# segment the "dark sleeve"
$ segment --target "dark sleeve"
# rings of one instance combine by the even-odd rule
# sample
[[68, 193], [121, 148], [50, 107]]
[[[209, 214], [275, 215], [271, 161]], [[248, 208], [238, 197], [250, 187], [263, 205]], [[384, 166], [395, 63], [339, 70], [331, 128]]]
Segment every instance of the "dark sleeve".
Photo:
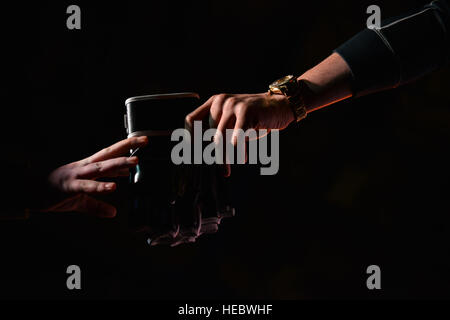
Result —
[[449, 59], [449, 26], [450, 6], [446, 0], [437, 0], [423, 7], [396, 18], [384, 20], [379, 28], [367, 29], [362, 31], [335, 50], [348, 64], [352, 72], [353, 77], [352, 86], [354, 96], [359, 96], [390, 88], [393, 88], [418, 78], [445, 65]]

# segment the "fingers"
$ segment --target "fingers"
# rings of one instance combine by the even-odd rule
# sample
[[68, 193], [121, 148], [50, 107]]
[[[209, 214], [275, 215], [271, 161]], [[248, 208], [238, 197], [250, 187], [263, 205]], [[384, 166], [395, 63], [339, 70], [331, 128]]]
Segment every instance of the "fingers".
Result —
[[129, 173], [129, 168], [135, 167], [138, 163], [138, 158], [136, 157], [126, 158], [128, 157], [121, 157], [99, 162], [95, 162], [79, 168], [77, 170], [76, 178], [87, 179], [97, 179], [101, 177], [114, 177], [123, 176]]
[[[217, 127], [221, 120], [222, 116], [224, 112], [224, 108], [226, 101], [228, 97], [226, 94], [219, 94], [221, 95], [214, 96], [214, 100], [211, 107], [209, 123], [211, 128], [217, 128]], [[227, 110], [230, 111], [232, 110]]]
[[106, 160], [111, 159], [122, 156], [128, 152], [132, 149], [136, 149], [144, 146], [148, 144], [148, 139], [145, 135], [140, 137], [135, 137], [123, 140], [111, 146], [104, 149], [82, 161], [82, 165], [85, 165]]
[[[214, 139], [218, 144], [220, 138], [222, 138], [223, 146], [227, 143], [231, 142], [235, 147], [237, 144], [237, 130], [240, 129], [244, 130], [244, 126], [246, 125], [246, 118], [243, 109], [244, 104], [242, 95], [235, 95], [219, 94], [212, 97], [201, 106], [191, 113], [186, 118], [186, 128], [192, 130], [194, 121], [202, 120], [209, 115], [209, 123], [211, 128], [218, 128]], [[224, 175], [229, 176], [231, 172], [230, 162], [224, 159]], [[239, 155], [241, 156], [240, 163], [245, 163], [247, 155], [246, 154], [245, 145], [243, 145], [244, 150], [240, 150]], [[227, 129], [233, 129], [234, 128], [233, 134], [229, 138], [226, 134]], [[226, 158], [229, 156], [224, 153], [224, 157]]]
[[86, 194], [107, 194], [112, 192], [116, 190], [116, 184], [109, 182], [100, 182], [92, 180], [87, 180], [75, 179], [69, 181], [65, 187], [65, 192], [75, 194], [79, 193]]
[[242, 132], [244, 132], [245, 118], [242, 116], [237, 116], [233, 133], [231, 140], [232, 144], [236, 146], [239, 135], [239, 131], [242, 135]]
[[185, 121], [185, 125], [186, 129], [191, 130], [192, 130], [194, 121], [199, 121], [204, 119], [209, 113], [212, 104], [216, 96], [212, 96], [202, 105], [192, 112], [186, 116]]
[[230, 156], [226, 151], [226, 144], [229, 143], [228, 139], [231, 138], [226, 135], [226, 129], [232, 128], [234, 124], [235, 118], [234, 114], [231, 109], [225, 109], [220, 119], [214, 139], [216, 143], [220, 143], [220, 138], [223, 142], [222, 146], [224, 150], [223, 155], [224, 170], [223, 174], [225, 177], [229, 177], [231, 175]]
[[237, 153], [237, 160], [239, 164], [243, 164], [247, 162], [246, 144], [245, 127], [244, 129], [245, 123], [245, 118], [242, 116], [237, 115], [237, 118], [231, 139], [231, 141], [232, 145], [236, 147]]
[[217, 127], [217, 129], [214, 140], [215, 139], [219, 139], [220, 135], [225, 142], [227, 140], [226, 139], [231, 137], [227, 137], [226, 132], [227, 129], [231, 129], [233, 126], [235, 121], [235, 117], [233, 113], [226, 113], [224, 114], [223, 114]]
[[115, 207], [104, 202], [93, 198], [83, 194], [70, 198], [69, 198], [43, 211], [46, 212], [76, 212], [85, 213], [99, 217], [106, 218], [112, 218], [116, 216], [117, 211]]
[[44, 212], [66, 212], [75, 211], [75, 207], [76, 202], [80, 199], [81, 195], [76, 195], [78, 196], [71, 197], [66, 199], [47, 208], [41, 211]]
[[75, 205], [75, 211], [92, 215], [103, 218], [113, 218], [117, 215], [117, 211], [115, 207], [107, 203], [93, 198], [86, 195], [82, 195]]

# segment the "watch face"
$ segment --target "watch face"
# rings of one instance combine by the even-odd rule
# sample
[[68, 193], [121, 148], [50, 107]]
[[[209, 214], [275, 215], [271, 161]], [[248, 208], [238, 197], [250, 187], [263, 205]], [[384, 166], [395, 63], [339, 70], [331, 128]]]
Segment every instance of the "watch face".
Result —
[[287, 96], [291, 96], [296, 90], [298, 86], [297, 80], [293, 75], [289, 75], [277, 80], [270, 85], [269, 88], [270, 92], [277, 94], [282, 94]]
[[278, 87], [290, 82], [295, 77], [292, 75], [288, 75], [273, 82], [270, 86], [271, 87]]

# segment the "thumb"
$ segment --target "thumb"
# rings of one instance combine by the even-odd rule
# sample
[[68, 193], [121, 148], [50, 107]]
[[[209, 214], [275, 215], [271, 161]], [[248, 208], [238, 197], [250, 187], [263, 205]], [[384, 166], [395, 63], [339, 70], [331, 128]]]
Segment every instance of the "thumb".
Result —
[[101, 201], [86, 195], [82, 195], [75, 205], [74, 211], [88, 214], [103, 218], [113, 218], [117, 215], [117, 211], [115, 207], [103, 201]]

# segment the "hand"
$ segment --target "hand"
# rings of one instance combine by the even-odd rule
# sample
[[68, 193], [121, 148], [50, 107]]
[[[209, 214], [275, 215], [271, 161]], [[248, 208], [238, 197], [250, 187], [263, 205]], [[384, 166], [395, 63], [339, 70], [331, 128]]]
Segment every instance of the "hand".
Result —
[[294, 119], [294, 115], [289, 105], [288, 99], [282, 95], [271, 95], [267, 93], [259, 94], [221, 94], [213, 96], [201, 106], [186, 116], [186, 124], [188, 128], [193, 128], [193, 121], [200, 121], [209, 115], [210, 125], [220, 131], [225, 138], [225, 129], [242, 129], [245, 131], [248, 129], [285, 129]]
[[100, 182], [95, 180], [99, 178], [109, 178], [125, 176], [129, 176], [129, 168], [136, 166], [138, 162], [137, 157], [119, 157], [125, 154], [130, 150], [145, 146], [148, 142], [148, 137], [136, 137], [121, 141], [87, 158], [61, 167], [55, 170], [49, 175], [48, 180], [52, 193], [52, 199], [54, 204], [45, 210], [45, 212], [61, 212], [76, 211], [91, 214], [102, 217], [115, 217], [116, 213], [116, 208], [109, 204], [90, 197], [92, 195], [101, 195], [110, 193], [116, 191], [116, 184], [112, 182]]
[[[244, 132], [248, 129], [266, 129], [269, 131], [272, 129], [284, 129], [295, 120], [294, 115], [290, 107], [288, 99], [282, 95], [271, 95], [267, 93], [259, 94], [221, 94], [213, 96], [201, 106], [186, 116], [186, 127], [191, 130], [195, 121], [201, 121], [209, 115], [210, 126], [217, 129], [222, 135], [222, 137], [226, 137], [226, 129], [235, 129], [231, 138], [231, 142], [236, 146], [238, 129], [242, 129]], [[230, 172], [230, 165], [226, 164], [225, 176], [229, 176]]]

